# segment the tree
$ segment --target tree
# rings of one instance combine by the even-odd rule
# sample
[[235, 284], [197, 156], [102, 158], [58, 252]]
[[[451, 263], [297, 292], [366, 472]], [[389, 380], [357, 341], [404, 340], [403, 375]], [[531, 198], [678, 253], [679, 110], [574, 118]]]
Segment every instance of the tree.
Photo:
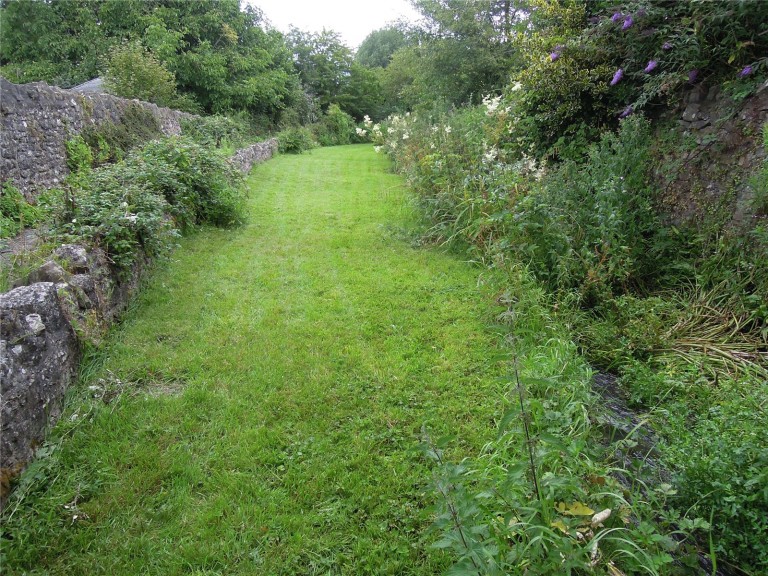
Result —
[[173, 106], [178, 100], [174, 75], [154, 56], [137, 42], [127, 44], [115, 47], [110, 51], [106, 70], [104, 76], [105, 85], [110, 92], [119, 96], [138, 99], [155, 103], [162, 106]]
[[241, 10], [239, 0], [2, 0], [3, 41], [0, 47], [0, 61], [5, 75], [16, 81], [44, 80], [67, 87], [96, 77], [113, 47], [123, 43], [139, 41], [166, 70], [174, 74], [178, 91], [195, 99], [206, 112], [243, 110], [252, 115], [263, 115], [276, 122], [283, 110], [300, 96], [300, 87], [289, 51], [281, 34], [265, 26], [260, 10], [250, 7]]
[[517, 31], [525, 27], [529, 13], [525, 0], [491, 0], [484, 2], [469, 0], [412, 0], [412, 4], [425, 17], [418, 34], [420, 39], [416, 49], [420, 63], [411, 69], [415, 74], [411, 87], [421, 84], [428, 92], [416, 98], [421, 101], [443, 101], [455, 105], [474, 100], [479, 101], [483, 95], [501, 90], [509, 81], [510, 72], [519, 65], [516, 50], [511, 40]]
[[398, 50], [414, 43], [414, 39], [410, 35], [405, 26], [390, 26], [371, 32], [363, 41], [355, 54], [355, 58], [358, 63], [369, 68], [373, 68], [377, 67], [384, 68], [388, 65], [391, 60], [394, 53]]

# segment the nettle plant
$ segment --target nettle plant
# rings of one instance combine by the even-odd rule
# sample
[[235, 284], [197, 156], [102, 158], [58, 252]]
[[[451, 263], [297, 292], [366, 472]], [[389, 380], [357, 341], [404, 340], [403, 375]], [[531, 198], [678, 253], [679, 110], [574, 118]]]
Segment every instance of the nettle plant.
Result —
[[242, 176], [219, 151], [202, 146], [187, 138], [168, 138], [150, 142], [141, 149], [129, 153], [125, 160], [93, 169], [88, 164], [87, 146], [79, 138], [69, 147], [74, 151], [69, 163], [76, 168], [52, 215], [61, 234], [70, 239], [84, 238], [102, 246], [118, 269], [126, 271], [141, 258], [162, 256], [172, 248], [180, 231], [191, 231], [196, 225], [232, 226], [243, 222], [245, 194], [242, 185]]

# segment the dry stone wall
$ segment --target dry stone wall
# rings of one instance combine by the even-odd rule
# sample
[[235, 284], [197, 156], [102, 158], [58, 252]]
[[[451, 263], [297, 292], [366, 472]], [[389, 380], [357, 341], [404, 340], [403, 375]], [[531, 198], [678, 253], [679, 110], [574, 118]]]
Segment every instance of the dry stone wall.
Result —
[[[98, 339], [120, 314], [137, 290], [146, 262], [140, 259], [128, 277], [116, 275], [105, 253], [100, 249], [68, 244], [56, 249], [45, 263], [30, 273], [21, 285], [0, 296], [0, 509], [8, 494], [14, 480], [33, 458], [47, 431], [60, 418], [63, 395], [76, 377], [83, 338]], [[17, 86], [0, 79], [2, 92], [2, 171], [0, 179], [9, 178], [31, 199], [48, 186], [55, 186], [67, 173], [64, 142], [90, 122], [117, 120], [123, 107], [135, 102], [104, 95], [84, 96], [39, 84]], [[271, 158], [278, 150], [277, 140], [271, 139], [240, 150], [229, 160], [241, 171], [248, 172], [255, 164]], [[187, 115], [140, 102], [154, 112], [166, 134], [180, 134], [179, 120]], [[88, 326], [89, 333], [84, 335], [83, 326]]]
[[160, 107], [154, 104], [121, 98], [106, 94], [84, 94], [49, 86], [43, 82], [17, 85], [0, 78], [0, 182], [10, 180], [23, 192], [28, 201], [32, 201], [45, 189], [59, 185], [69, 172], [66, 161], [65, 143], [88, 126], [101, 124], [107, 121], [118, 122], [128, 105], [138, 105], [150, 111], [158, 121], [161, 129], [165, 135], [177, 135], [181, 133], [180, 120], [184, 118], [194, 118], [191, 114]]

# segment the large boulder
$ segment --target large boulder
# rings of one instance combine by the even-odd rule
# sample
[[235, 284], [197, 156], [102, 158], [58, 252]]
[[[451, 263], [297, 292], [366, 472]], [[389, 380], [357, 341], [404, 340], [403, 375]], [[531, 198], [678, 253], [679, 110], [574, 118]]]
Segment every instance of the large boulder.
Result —
[[0, 389], [2, 422], [0, 432], [0, 502], [6, 497], [10, 480], [19, 473], [33, 457], [38, 446], [42, 443], [47, 428], [59, 418], [63, 395], [75, 377], [80, 355], [78, 341], [62, 306], [58, 288], [53, 282], [43, 282], [17, 288], [0, 296]]

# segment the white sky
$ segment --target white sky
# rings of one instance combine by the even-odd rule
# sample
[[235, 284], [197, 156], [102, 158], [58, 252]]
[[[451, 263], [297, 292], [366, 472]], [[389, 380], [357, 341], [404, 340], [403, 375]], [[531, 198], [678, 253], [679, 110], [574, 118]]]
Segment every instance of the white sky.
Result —
[[291, 24], [304, 31], [319, 32], [324, 28], [338, 32], [347, 46], [355, 50], [370, 32], [383, 27], [388, 23], [402, 18], [413, 21], [417, 20], [419, 15], [406, 0], [245, 0], [246, 3], [259, 7], [274, 27], [283, 32], [287, 32]]

